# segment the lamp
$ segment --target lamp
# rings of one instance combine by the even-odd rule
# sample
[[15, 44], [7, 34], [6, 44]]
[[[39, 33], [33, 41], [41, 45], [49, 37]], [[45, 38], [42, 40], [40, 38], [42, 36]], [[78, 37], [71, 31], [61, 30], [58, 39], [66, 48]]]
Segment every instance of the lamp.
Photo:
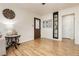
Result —
[[17, 33], [14, 28], [14, 24], [17, 22], [13, 20], [5, 20], [4, 19], [3, 24], [5, 24], [7, 29], [6, 35], [12, 35]]

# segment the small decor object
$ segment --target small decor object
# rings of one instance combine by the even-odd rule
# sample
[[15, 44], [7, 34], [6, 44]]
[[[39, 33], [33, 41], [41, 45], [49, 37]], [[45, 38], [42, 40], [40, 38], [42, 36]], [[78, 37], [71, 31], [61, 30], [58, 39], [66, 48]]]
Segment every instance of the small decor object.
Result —
[[4, 9], [3, 12], [4, 17], [8, 19], [14, 19], [15, 18], [15, 14], [13, 10], [8, 9]]
[[6, 34], [8, 36], [14, 35], [18, 35], [17, 31], [13, 29], [12, 30], [8, 30]]

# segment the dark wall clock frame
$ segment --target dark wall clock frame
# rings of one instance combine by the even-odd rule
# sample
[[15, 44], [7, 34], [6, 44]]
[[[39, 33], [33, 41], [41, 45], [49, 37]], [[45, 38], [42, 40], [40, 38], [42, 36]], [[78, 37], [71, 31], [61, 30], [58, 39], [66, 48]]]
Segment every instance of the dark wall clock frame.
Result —
[[53, 15], [53, 38], [58, 39], [58, 12], [54, 12]]
[[15, 18], [15, 12], [13, 10], [9, 9], [4, 9], [3, 12], [3, 16], [6, 18], [11, 20]]

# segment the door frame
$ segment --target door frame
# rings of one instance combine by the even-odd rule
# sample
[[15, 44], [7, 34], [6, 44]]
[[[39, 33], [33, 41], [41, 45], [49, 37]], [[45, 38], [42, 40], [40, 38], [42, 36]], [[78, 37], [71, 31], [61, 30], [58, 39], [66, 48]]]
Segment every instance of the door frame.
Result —
[[67, 14], [62, 16], [62, 40], [63, 38], [63, 18], [64, 16], [73, 15], [74, 17], [74, 37], [73, 41], [75, 42], [75, 14], [73, 13], [69, 14]]
[[35, 36], [35, 30], [36, 24], [35, 20], [39, 20], [39, 25], [40, 35], [39, 33], [40, 37], [38, 38], [41, 38], [41, 19], [40, 19], [36, 17], [34, 17], [34, 41], [36, 39]]

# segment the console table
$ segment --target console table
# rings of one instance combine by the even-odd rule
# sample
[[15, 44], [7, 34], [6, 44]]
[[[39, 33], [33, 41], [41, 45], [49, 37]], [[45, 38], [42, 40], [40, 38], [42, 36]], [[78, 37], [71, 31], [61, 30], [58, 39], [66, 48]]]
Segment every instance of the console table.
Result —
[[19, 39], [21, 35], [9, 35], [5, 36], [5, 38], [7, 43], [7, 47], [14, 46], [17, 50], [17, 45], [19, 45]]

